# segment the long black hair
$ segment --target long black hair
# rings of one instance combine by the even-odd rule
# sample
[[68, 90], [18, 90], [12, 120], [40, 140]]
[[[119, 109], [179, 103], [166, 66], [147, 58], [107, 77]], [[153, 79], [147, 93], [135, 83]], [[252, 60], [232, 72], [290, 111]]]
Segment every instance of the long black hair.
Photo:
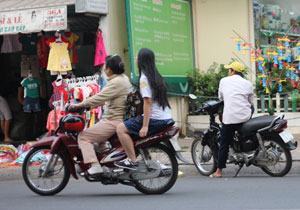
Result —
[[155, 56], [153, 51], [149, 49], [145, 48], [143, 48], [139, 51], [137, 60], [139, 72], [139, 76], [140, 78], [142, 73], [147, 77], [150, 87], [152, 91], [153, 98], [152, 99], [160, 105], [164, 109], [167, 107], [171, 108], [167, 98], [167, 88], [163, 78], [158, 71], [155, 62]]

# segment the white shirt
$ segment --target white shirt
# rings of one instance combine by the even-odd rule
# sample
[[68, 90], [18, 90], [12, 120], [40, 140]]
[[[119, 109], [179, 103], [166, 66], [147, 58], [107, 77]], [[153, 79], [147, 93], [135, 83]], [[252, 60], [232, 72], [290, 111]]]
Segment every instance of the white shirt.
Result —
[[151, 98], [152, 100], [152, 104], [151, 108], [150, 119], [163, 120], [170, 119], [172, 118], [171, 113], [171, 111], [169, 107], [165, 107], [165, 109], [164, 109], [155, 101], [153, 99], [152, 91], [149, 83], [147, 77], [143, 74], [141, 74], [140, 81], [140, 92], [143, 98]]
[[247, 80], [238, 75], [229, 76], [221, 79], [219, 86], [219, 99], [224, 101], [223, 122], [225, 124], [236, 124], [245, 122], [249, 120], [251, 116], [251, 105], [253, 102], [253, 88], [251, 83]]

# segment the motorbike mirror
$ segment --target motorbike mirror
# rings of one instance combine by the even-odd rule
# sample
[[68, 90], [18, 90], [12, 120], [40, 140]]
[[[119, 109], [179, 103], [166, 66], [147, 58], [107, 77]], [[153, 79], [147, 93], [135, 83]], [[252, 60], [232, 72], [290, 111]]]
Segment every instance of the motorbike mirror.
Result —
[[197, 99], [197, 96], [193, 94], [189, 94], [189, 98], [193, 99], [193, 100]]

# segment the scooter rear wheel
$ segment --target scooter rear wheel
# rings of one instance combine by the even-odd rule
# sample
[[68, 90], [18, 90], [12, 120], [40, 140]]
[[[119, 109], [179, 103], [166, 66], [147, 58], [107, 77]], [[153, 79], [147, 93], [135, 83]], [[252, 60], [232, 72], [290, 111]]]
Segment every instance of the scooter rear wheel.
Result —
[[43, 174], [45, 170], [46, 166], [49, 161], [51, 155], [50, 152], [50, 148], [44, 147], [38, 147], [40, 148], [35, 148], [29, 151], [24, 160], [22, 168], [22, 172], [23, 178], [27, 186], [34, 192], [40, 195], [45, 196], [54, 195], [58, 193], [64, 189], [68, 182], [70, 177], [70, 172], [67, 166], [67, 162], [65, 158], [62, 154], [55, 154], [48, 173], [47, 174]]
[[270, 162], [268, 166], [262, 167], [261, 168], [265, 173], [273, 177], [282, 177], [286, 175], [290, 170], [292, 166], [292, 158], [290, 150], [287, 148], [285, 146], [282, 142], [274, 140], [264, 140], [264, 145], [266, 149], [268, 159], [271, 160], [268, 162]]
[[166, 168], [163, 170], [168, 170], [170, 175], [149, 179], [143, 180], [139, 180], [135, 181], [135, 188], [139, 191], [145, 194], [162, 194], [166, 192], [173, 187], [177, 179], [178, 173], [178, 164], [175, 156], [171, 150], [166, 146], [161, 144], [157, 144], [159, 145], [154, 145], [145, 149], [144, 150], [148, 159], [152, 161], [156, 161], [160, 163], [162, 167]]

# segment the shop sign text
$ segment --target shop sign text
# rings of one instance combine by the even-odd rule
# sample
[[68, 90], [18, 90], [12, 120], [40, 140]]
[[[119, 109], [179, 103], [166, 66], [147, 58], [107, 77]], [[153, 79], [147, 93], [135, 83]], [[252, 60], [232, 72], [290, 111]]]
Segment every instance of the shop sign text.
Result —
[[0, 14], [0, 34], [9, 34], [24, 33], [37, 32], [42, 30], [46, 31], [59, 30], [63, 30], [67, 28], [67, 9], [65, 5], [61, 7], [44, 8], [38, 9], [23, 10], [16, 12], [4, 12]]

